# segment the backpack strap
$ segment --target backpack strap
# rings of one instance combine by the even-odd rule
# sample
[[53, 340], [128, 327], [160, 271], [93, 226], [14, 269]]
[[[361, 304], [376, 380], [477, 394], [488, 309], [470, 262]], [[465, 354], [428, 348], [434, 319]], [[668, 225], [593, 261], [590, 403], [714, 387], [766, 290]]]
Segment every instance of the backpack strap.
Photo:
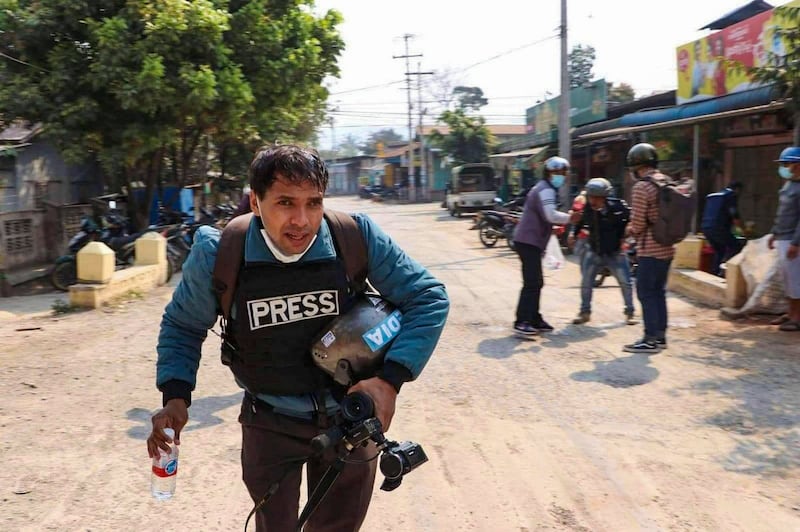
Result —
[[[212, 278], [214, 290], [217, 296], [219, 311], [225, 319], [229, 319], [239, 272], [244, 258], [244, 246], [247, 232], [254, 213], [248, 213], [232, 219], [222, 231]], [[344, 212], [326, 209], [324, 216], [331, 230], [337, 254], [344, 261], [348, 282], [356, 293], [366, 292], [368, 263], [367, 246], [360, 229], [352, 216]]]
[[325, 209], [324, 216], [332, 232], [335, 247], [338, 255], [344, 262], [349, 284], [356, 293], [365, 293], [367, 286], [368, 257], [366, 243], [359, 227], [351, 215], [347, 213], [329, 209]]
[[244, 259], [244, 246], [247, 232], [254, 214], [250, 212], [233, 218], [223, 229], [219, 243], [212, 279], [214, 290], [217, 296], [219, 311], [225, 319], [229, 319], [239, 271]]

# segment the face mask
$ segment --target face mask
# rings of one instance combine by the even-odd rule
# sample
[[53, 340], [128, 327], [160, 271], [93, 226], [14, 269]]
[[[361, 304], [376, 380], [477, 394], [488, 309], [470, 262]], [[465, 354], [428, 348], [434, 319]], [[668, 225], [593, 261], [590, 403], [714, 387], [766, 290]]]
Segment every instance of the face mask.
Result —
[[[275, 244], [269, 236], [265, 229], [261, 229], [260, 232], [264, 241], [277, 260], [283, 263], [293, 263], [299, 261], [315, 242], [317, 235], [313, 236], [306, 249], [299, 253], [290, 255], [283, 253]], [[260, 205], [257, 204], [258, 215], [262, 217], [262, 226], [263, 224], [263, 216], [261, 216]]]
[[554, 175], [552, 176], [551, 177], [551, 183], [555, 188], [559, 188], [563, 185], [565, 180], [565, 176], [561, 175]]
[[783, 179], [791, 179], [793, 178], [793, 174], [790, 168], [789, 168], [785, 166], [780, 166], [778, 170], [779, 176]]

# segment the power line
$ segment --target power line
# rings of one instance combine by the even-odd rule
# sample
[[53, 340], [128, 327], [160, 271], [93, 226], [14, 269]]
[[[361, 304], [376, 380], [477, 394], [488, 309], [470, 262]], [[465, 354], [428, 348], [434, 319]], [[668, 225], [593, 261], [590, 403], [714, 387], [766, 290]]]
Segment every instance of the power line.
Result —
[[559, 37], [558, 35], [552, 35], [547, 37], [510, 49], [488, 58], [458, 69], [453, 70], [454, 73], [463, 72], [477, 66], [497, 59], [523, 49], [534, 46]]
[[2, 52], [0, 52], [0, 56], [16, 62], [20, 64], [34, 68], [45, 72], [50, 73], [50, 71], [41, 67], [31, 64], [19, 59], [13, 57]]
[[394, 81], [382, 84], [369, 86], [353, 89], [328, 94], [331, 96], [334, 96], [367, 90], [386, 87], [397, 84], [406, 82], [404, 80], [397, 80], [399, 81]]

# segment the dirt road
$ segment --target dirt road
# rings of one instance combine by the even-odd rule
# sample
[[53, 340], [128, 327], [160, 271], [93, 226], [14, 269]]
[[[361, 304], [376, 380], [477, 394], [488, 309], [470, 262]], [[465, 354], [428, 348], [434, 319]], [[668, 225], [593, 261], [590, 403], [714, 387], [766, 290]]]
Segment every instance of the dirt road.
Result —
[[[568, 325], [578, 308], [578, 273], [575, 264], [547, 276], [543, 302], [544, 314], [557, 331], [532, 343], [513, 339], [508, 332], [520, 284], [519, 262], [508, 249], [484, 249], [467, 219], [452, 219], [435, 205], [383, 205], [349, 198], [328, 200], [333, 207], [367, 212], [410, 253], [446, 283], [453, 307], [440, 346], [419, 380], [404, 387], [389, 437], [421, 442], [430, 461], [406, 477], [401, 487], [390, 493], [376, 490], [364, 531], [570, 531], [687, 530], [751, 531], [800, 530], [800, 337], [759, 324], [719, 322], [716, 312], [670, 297], [669, 349], [655, 356], [625, 354], [620, 347], [640, 335], [640, 327], [623, 325], [621, 294], [613, 282], [596, 291], [592, 322], [583, 326]], [[151, 413], [161, 402], [154, 385], [154, 350], [161, 313], [173, 288], [162, 287], [142, 298], [100, 310], [53, 317], [8, 313], [0, 321], [0, 508], [0, 530], [241, 531], [251, 506], [240, 479], [238, 409], [241, 396], [226, 368], [219, 364], [216, 337], [207, 340], [189, 425], [183, 434], [177, 496], [170, 502], [158, 503], [149, 496], [149, 464], [144, 443]]]

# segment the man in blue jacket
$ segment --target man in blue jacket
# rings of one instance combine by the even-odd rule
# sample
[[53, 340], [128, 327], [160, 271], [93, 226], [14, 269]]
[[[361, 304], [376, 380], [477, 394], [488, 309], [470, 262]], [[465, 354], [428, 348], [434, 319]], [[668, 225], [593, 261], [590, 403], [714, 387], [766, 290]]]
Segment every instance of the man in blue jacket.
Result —
[[[354, 300], [345, 267], [327, 221], [323, 217], [323, 198], [328, 180], [328, 171], [316, 151], [290, 145], [262, 149], [250, 166], [251, 208], [254, 214], [246, 234], [243, 257], [229, 319], [225, 326], [226, 343], [235, 346], [231, 368], [238, 384], [245, 390], [241, 411], [243, 480], [256, 503], [277, 485], [276, 490], [256, 514], [257, 531], [294, 530], [298, 517], [302, 464], [306, 463], [309, 486], [315, 486], [333, 459], [312, 456], [310, 440], [327, 429], [340, 406], [336, 398], [342, 395], [328, 375], [313, 364], [310, 351], [312, 339]], [[403, 383], [417, 378], [438, 342], [450, 306], [444, 287], [364, 215], [353, 215], [367, 248], [367, 274], [370, 284], [402, 312], [402, 328], [389, 348], [379, 375], [359, 381], [345, 392], [362, 391], [370, 396], [383, 429], [388, 431], [395, 409], [396, 397]], [[183, 277], [165, 311], [158, 342], [157, 385], [163, 396], [164, 408], [152, 417], [153, 428], [147, 442], [150, 457], [169, 448], [163, 427], [175, 429], [175, 443], [179, 443], [181, 430], [186, 424], [203, 342], [209, 329], [215, 325], [220, 311], [212, 278], [220, 239], [220, 231], [206, 226], [197, 231], [192, 251], [183, 269]], [[375, 446], [355, 448], [348, 463], [308, 522], [306, 530], [353, 531], [360, 529], [370, 501], [376, 469]]]
[[726, 188], [721, 191], [707, 195], [701, 223], [701, 230], [715, 252], [712, 271], [715, 275], [722, 276], [721, 264], [740, 251], [740, 246], [732, 231], [734, 226], [741, 229], [741, 220], [738, 208], [738, 197], [742, 189], [742, 184], [738, 182], [731, 182]]

